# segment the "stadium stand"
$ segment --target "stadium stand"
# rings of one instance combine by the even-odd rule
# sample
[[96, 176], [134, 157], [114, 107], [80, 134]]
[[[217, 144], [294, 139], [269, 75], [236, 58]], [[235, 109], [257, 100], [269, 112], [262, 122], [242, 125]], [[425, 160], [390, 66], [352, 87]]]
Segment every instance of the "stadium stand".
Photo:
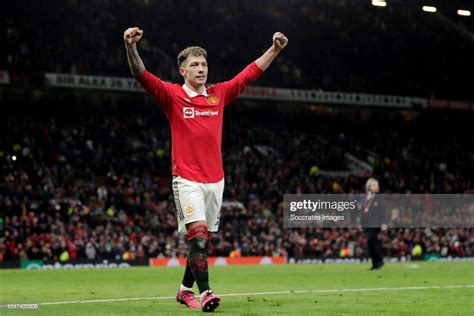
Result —
[[[184, 256], [188, 250], [183, 236], [177, 234], [174, 204], [170, 187], [170, 136], [166, 120], [159, 106], [141, 104], [130, 98], [119, 99], [118, 103], [93, 101], [85, 95], [57, 93], [16, 106], [2, 108], [0, 155], [0, 207], [3, 219], [0, 243], [3, 260], [26, 259], [58, 260], [62, 252], [67, 251], [70, 259], [116, 259]], [[328, 113], [320, 113], [310, 106], [288, 104], [278, 109], [270, 104], [248, 105], [240, 101], [227, 110], [223, 139], [223, 154], [226, 173], [226, 189], [219, 233], [212, 237], [210, 253], [214, 255], [253, 255], [330, 258], [343, 256], [358, 257], [367, 255], [362, 229], [282, 229], [282, 193], [361, 193], [367, 174], [352, 169], [347, 154], [370, 165], [385, 191], [399, 193], [472, 193], [474, 174], [472, 146], [473, 136], [463, 131], [470, 122], [469, 114], [425, 111], [406, 117], [400, 111], [352, 110], [334, 108]], [[474, 255], [474, 230], [466, 228], [412, 229], [399, 228], [389, 230], [382, 238], [387, 255], [398, 256], [409, 254], [415, 245], [421, 245], [424, 251], [442, 256], [455, 255]], [[446, 125], [446, 116], [458, 119], [456, 127]]]
[[[93, 75], [130, 76], [123, 45], [122, 33], [129, 25], [139, 25], [145, 32], [144, 40], [140, 44], [140, 52], [148, 69], [168, 80], [178, 80], [175, 59], [181, 48], [196, 43], [209, 51], [210, 82], [226, 81], [262, 52], [276, 25], [292, 40], [293, 49], [287, 51], [256, 85], [312, 89], [330, 91], [359, 92], [452, 99], [471, 100], [474, 95], [467, 79], [474, 70], [474, 40], [472, 20], [457, 16], [453, 8], [449, 7], [435, 15], [426, 14], [419, 9], [419, 1], [393, 1], [389, 7], [381, 9], [371, 6], [369, 1], [310, 0], [272, 1], [270, 9], [267, 1], [224, 3], [213, 0], [182, 2], [178, 8], [170, 1], [121, 0], [95, 2], [93, 8], [86, 2], [76, 0], [45, 2], [20, 0], [6, 3], [0, 22], [0, 40], [4, 43], [0, 50], [0, 68], [23, 74], [30, 74], [38, 71]], [[206, 34], [195, 43], [194, 33]], [[180, 16], [180, 25], [175, 24], [175, 16]], [[199, 19], [206, 23], [193, 23]], [[34, 17], [27, 12], [35, 12]]]

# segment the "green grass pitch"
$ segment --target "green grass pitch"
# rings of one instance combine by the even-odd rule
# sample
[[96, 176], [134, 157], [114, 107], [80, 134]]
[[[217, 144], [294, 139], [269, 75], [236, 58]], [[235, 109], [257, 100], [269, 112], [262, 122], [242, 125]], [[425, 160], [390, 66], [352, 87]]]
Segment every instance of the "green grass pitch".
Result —
[[[216, 294], [223, 294], [221, 307], [214, 314], [221, 315], [420, 315], [474, 315], [474, 264], [458, 262], [446, 263], [412, 263], [388, 263], [381, 271], [367, 271], [368, 264], [337, 264], [265, 266], [227, 266], [210, 268], [211, 284]], [[144, 268], [87, 270], [0, 270], [0, 304], [62, 302], [52, 305], [40, 305], [37, 310], [0, 309], [0, 315], [202, 315], [202, 311], [190, 310], [176, 303], [174, 297], [182, 276], [183, 268]], [[107, 302], [95, 302], [100, 299], [115, 300]], [[136, 300], [120, 300], [134, 298]], [[91, 302], [78, 302], [87, 300]]]

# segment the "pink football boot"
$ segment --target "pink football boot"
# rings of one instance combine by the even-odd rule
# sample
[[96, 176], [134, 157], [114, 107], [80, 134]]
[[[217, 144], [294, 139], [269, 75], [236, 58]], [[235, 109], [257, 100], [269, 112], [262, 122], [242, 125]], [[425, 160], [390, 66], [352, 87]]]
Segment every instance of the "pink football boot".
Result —
[[194, 292], [185, 290], [181, 291], [178, 290], [178, 292], [176, 298], [177, 302], [178, 302], [185, 305], [190, 308], [200, 308], [201, 306], [197, 301], [194, 295]]
[[219, 296], [214, 295], [212, 291], [208, 290], [202, 297], [201, 301], [202, 311], [205, 312], [213, 312], [220, 304], [221, 300]]

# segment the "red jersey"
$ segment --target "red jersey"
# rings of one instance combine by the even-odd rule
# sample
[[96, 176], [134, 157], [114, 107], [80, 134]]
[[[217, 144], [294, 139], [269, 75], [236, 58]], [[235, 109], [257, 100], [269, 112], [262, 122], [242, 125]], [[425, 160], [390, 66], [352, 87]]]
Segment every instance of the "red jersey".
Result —
[[207, 95], [200, 95], [192, 96], [188, 95], [181, 85], [169, 83], [163, 81], [146, 70], [136, 77], [145, 90], [159, 102], [164, 110], [170, 124], [172, 139], [172, 174], [177, 175], [189, 180], [204, 183], [212, 183], [219, 182], [224, 176], [221, 150], [224, 107], [232, 101], [253, 81], [263, 72], [254, 61], [231, 80], [213, 85], [206, 89]]

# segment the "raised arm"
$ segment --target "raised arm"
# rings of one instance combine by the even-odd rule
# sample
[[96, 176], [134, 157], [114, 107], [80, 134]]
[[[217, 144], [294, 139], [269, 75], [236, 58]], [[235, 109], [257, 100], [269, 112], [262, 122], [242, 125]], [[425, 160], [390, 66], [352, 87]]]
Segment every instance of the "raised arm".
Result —
[[241, 94], [248, 85], [259, 77], [270, 65], [283, 48], [287, 45], [288, 41], [287, 37], [277, 31], [273, 36], [273, 45], [260, 57], [249, 65], [242, 71], [229, 81], [223, 82], [216, 85], [221, 91], [224, 96], [224, 104], [227, 105], [239, 95]]
[[259, 57], [255, 62], [259, 68], [263, 71], [265, 71], [280, 52], [283, 48], [285, 48], [288, 42], [288, 38], [283, 34], [280, 32], [276, 32], [273, 36], [273, 43], [271, 47], [260, 57]]
[[139, 75], [144, 72], [145, 68], [144, 64], [139, 55], [137, 49], [137, 45], [138, 41], [142, 38], [143, 34], [143, 30], [142, 30], [137, 27], [129, 28], [124, 32], [124, 39], [127, 55], [127, 57], [130, 69], [133, 75], [135, 76]]
[[147, 71], [137, 51], [137, 44], [143, 35], [143, 31], [137, 27], [129, 28], [124, 32], [124, 39], [128, 62], [131, 71], [136, 80], [141, 84], [145, 91], [156, 99], [166, 112], [171, 103], [170, 98], [169, 83], [166, 83], [159, 78]]

